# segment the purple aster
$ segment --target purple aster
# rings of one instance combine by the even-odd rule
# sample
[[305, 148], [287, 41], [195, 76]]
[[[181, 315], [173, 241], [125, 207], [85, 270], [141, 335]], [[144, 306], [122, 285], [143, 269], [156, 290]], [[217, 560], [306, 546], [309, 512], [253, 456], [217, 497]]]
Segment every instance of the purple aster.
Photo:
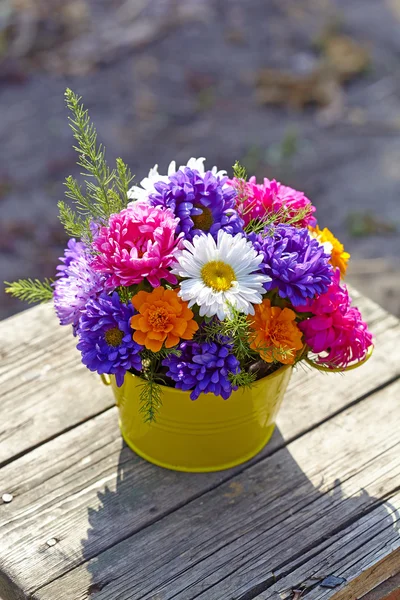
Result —
[[133, 341], [132, 336], [133, 332], [130, 326], [130, 320], [135, 312], [132, 304], [126, 305], [121, 302], [117, 292], [113, 292], [110, 297], [104, 292], [97, 298], [89, 300], [80, 317], [78, 331], [79, 341], [77, 348], [82, 352], [82, 361], [91, 371], [95, 371], [100, 374], [115, 374], [117, 386], [122, 385], [126, 371], [133, 369], [138, 371], [142, 369], [141, 359], [139, 353], [144, 347]]
[[85, 244], [82, 242], [77, 242], [75, 238], [70, 238], [67, 244], [67, 247], [64, 251], [64, 256], [59, 258], [59, 259], [63, 264], [56, 267], [57, 272], [58, 270], [57, 276], [64, 276], [66, 270], [69, 266], [72, 261], [78, 259], [81, 255], [85, 253]]
[[185, 391], [192, 390], [190, 396], [192, 400], [196, 400], [201, 393], [212, 393], [225, 399], [229, 398], [231, 394], [237, 387], [233, 387], [227, 375], [240, 372], [239, 361], [232, 353], [232, 344], [206, 343], [201, 344], [191, 341], [180, 343], [177, 349], [181, 352], [180, 356], [172, 354], [161, 363], [169, 369], [167, 375], [176, 382], [176, 387]]
[[225, 186], [228, 177], [217, 176], [208, 170], [203, 176], [196, 170], [187, 167], [169, 176], [167, 181], [161, 181], [154, 184], [155, 193], [150, 194], [149, 199], [152, 205], [170, 208], [180, 220], [176, 233], [184, 232], [186, 238], [190, 240], [195, 236], [207, 231], [215, 236], [220, 228], [233, 235], [243, 231], [243, 222], [235, 208], [236, 190], [231, 186]]
[[57, 267], [59, 279], [54, 282], [54, 302], [55, 310], [61, 325], [67, 325], [71, 324], [76, 328], [82, 310], [89, 299], [98, 295], [104, 288], [104, 283], [105, 277], [95, 272], [90, 265], [90, 256], [87, 251], [85, 245], [81, 242], [72, 239], [68, 241], [68, 246], [60, 260], [65, 263]]
[[315, 239], [310, 236], [306, 228], [301, 229], [286, 225], [281, 225], [264, 231], [264, 235], [252, 233], [247, 236], [257, 251], [263, 254], [263, 261], [260, 265], [262, 272], [270, 276], [272, 280], [267, 282], [263, 285], [267, 291], [277, 288], [280, 297], [289, 299], [294, 306], [304, 304], [307, 298], [313, 298], [317, 295], [325, 293], [333, 278], [333, 269], [329, 263], [330, 255], [325, 253], [322, 245]]

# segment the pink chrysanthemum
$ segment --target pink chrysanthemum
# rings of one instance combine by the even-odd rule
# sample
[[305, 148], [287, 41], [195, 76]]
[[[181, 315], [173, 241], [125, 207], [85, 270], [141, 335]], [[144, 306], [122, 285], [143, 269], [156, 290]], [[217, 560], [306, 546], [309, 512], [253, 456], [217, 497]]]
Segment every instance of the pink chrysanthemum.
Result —
[[91, 265], [94, 270], [111, 275], [107, 281], [107, 287], [128, 286], [141, 283], [145, 277], [153, 287], [159, 287], [161, 278], [174, 285], [177, 281], [176, 277], [170, 273], [169, 267], [175, 262], [175, 252], [178, 248], [180, 236], [174, 235], [179, 221], [170, 209], [163, 209], [159, 207], [152, 207], [143, 202], [135, 202], [119, 213], [111, 215], [108, 227], [101, 227], [97, 237], [92, 244], [98, 254]]
[[[263, 184], [257, 184], [256, 177], [252, 176], [246, 184], [234, 179], [229, 182], [238, 190], [238, 210], [246, 225], [253, 219], [262, 219], [267, 214], [282, 212], [285, 207], [285, 222], [296, 215], [301, 210], [307, 209], [307, 213], [304, 218], [296, 222], [296, 226], [303, 227], [312, 226], [316, 226], [316, 220], [313, 214], [316, 210], [304, 193], [283, 185], [275, 180], [271, 180], [264, 178]], [[279, 218], [276, 223], [279, 224]]]
[[338, 268], [333, 280], [326, 293], [319, 296], [305, 306], [296, 307], [297, 312], [311, 312], [314, 316], [299, 323], [299, 328], [303, 331], [305, 340], [315, 354], [325, 353], [319, 357], [317, 362], [335, 367], [344, 368], [353, 361], [359, 361], [363, 359], [372, 343], [372, 336], [358, 309], [351, 306], [351, 301], [346, 286], [340, 284], [340, 271]]

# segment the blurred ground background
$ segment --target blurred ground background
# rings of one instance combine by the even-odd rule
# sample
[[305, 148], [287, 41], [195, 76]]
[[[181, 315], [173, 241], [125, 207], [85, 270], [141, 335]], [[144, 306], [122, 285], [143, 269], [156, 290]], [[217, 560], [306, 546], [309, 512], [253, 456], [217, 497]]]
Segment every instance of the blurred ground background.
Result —
[[[140, 180], [156, 162], [163, 173], [172, 158], [184, 164], [190, 156], [207, 156], [207, 164], [229, 169], [237, 158], [244, 163], [249, 172], [274, 178], [305, 191], [317, 208], [320, 227], [327, 226], [344, 242], [353, 259], [348, 280], [399, 316], [400, 312], [400, 0], [154, 0], [0, 0], [0, 280], [52, 276], [66, 239], [57, 217], [57, 201], [64, 196], [63, 178], [77, 172], [62, 94], [67, 86], [83, 96], [111, 162], [120, 154]], [[0, 318], [26, 307], [2, 292]]]

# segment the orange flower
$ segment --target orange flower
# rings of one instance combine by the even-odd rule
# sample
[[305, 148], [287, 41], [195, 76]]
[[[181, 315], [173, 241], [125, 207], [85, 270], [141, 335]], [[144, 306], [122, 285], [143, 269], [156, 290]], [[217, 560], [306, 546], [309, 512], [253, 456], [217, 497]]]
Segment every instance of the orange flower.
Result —
[[270, 363], [276, 361], [286, 364], [293, 364], [296, 355], [296, 351], [303, 347], [302, 338], [302, 334], [295, 322], [296, 315], [293, 310], [286, 308], [282, 309], [276, 306], [271, 306], [270, 299], [266, 299], [259, 305], [255, 305], [255, 317], [249, 317], [254, 334], [250, 347], [258, 352], [263, 360]]
[[179, 298], [177, 290], [169, 290], [159, 286], [150, 293], [143, 291], [138, 292], [132, 299], [132, 304], [139, 313], [131, 318], [130, 325], [134, 329], [133, 340], [154, 352], [159, 351], [165, 340], [165, 347], [170, 348], [178, 344], [181, 339], [191, 340], [198, 327], [197, 322], [193, 320], [193, 312], [187, 307], [187, 303]]
[[309, 228], [312, 236], [316, 238], [321, 244], [325, 245], [326, 252], [331, 254], [330, 262], [334, 268], [338, 267], [340, 270], [341, 276], [344, 277], [347, 269], [350, 254], [344, 251], [344, 246], [332, 233], [327, 227], [322, 230], [321, 231], [317, 225], [315, 228], [311, 227]]

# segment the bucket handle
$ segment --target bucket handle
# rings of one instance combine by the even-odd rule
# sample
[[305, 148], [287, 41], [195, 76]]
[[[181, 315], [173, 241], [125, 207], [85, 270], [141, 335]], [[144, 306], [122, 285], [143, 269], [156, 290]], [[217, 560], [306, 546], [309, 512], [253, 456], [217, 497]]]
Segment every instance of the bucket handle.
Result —
[[104, 385], [108, 386], [111, 385], [111, 379], [109, 375], [107, 374], [101, 374], [100, 377]]
[[346, 372], [355, 369], [364, 364], [368, 361], [372, 354], [374, 349], [374, 345], [371, 345], [368, 350], [366, 356], [360, 361], [356, 363], [346, 367], [342, 368], [331, 368], [323, 365], [319, 365], [307, 357], [304, 360], [312, 367], [320, 371], [325, 372]]

